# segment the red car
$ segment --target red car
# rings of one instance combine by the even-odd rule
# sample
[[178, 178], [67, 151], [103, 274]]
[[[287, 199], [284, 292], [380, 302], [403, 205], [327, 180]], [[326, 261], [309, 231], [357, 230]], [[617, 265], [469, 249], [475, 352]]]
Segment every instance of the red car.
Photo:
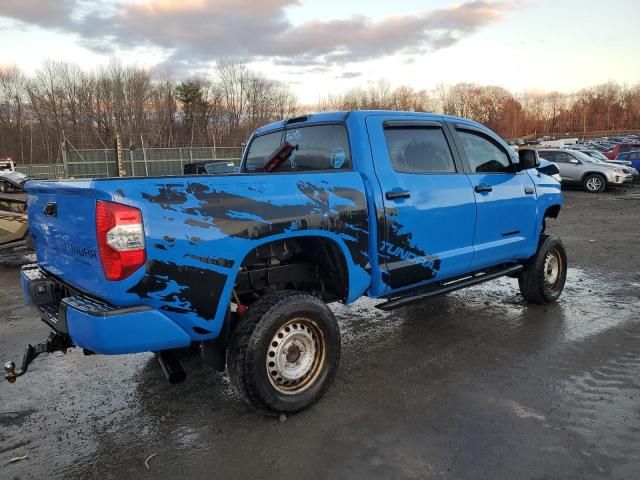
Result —
[[618, 154], [629, 151], [636, 150], [640, 149], [640, 142], [636, 142], [632, 143], [620, 143], [616, 144], [614, 149], [603, 154], [610, 160], [614, 160], [617, 158]]

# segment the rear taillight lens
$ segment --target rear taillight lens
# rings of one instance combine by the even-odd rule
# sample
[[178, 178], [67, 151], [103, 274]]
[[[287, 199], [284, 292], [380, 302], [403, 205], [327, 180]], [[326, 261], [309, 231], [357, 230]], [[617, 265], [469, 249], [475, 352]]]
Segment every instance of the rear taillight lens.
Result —
[[144, 264], [146, 255], [145, 253], [144, 234], [141, 211], [136, 208], [108, 201], [97, 201], [96, 208], [96, 230], [99, 253], [105, 276], [109, 280], [121, 280], [129, 276]]

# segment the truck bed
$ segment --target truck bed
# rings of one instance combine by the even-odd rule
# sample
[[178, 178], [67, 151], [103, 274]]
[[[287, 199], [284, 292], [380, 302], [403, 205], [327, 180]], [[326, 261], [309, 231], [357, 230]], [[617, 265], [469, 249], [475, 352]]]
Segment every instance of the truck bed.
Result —
[[[283, 175], [256, 174], [180, 177], [102, 179], [81, 181], [28, 182], [30, 221], [38, 263], [45, 270], [79, 291], [84, 291], [117, 307], [148, 305], [161, 310], [195, 338], [213, 338], [219, 333], [238, 270], [247, 254], [263, 243], [290, 236], [320, 235], [332, 239], [346, 255], [350, 272], [349, 296], [356, 299], [366, 291], [370, 281], [368, 271], [368, 212], [361, 175], [355, 172], [331, 173], [314, 172], [309, 174]], [[96, 246], [95, 208], [98, 200], [112, 201], [141, 209], [144, 227], [146, 262], [144, 266], [123, 281], [110, 281], [105, 278]]]

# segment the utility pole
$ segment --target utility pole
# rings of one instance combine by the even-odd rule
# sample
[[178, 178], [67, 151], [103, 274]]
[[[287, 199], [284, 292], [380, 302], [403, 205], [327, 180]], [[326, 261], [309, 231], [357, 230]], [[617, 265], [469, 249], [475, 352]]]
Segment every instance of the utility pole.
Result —
[[116, 165], [117, 173], [119, 177], [123, 177], [127, 175], [127, 173], [123, 163], [122, 156], [122, 150], [121, 139], [120, 134], [118, 129], [116, 129], [115, 141], [116, 155]]
[[145, 169], [145, 176], [149, 176], [148, 166], [146, 152], [144, 144], [144, 140], [142, 134], [140, 136], [141, 142], [141, 146], [143, 154], [144, 163]]

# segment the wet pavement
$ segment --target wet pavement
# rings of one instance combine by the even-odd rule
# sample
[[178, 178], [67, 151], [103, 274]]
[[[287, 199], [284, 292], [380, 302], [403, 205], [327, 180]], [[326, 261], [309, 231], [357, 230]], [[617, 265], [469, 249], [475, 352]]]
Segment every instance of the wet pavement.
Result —
[[[640, 467], [640, 294], [640, 195], [632, 190], [598, 195], [568, 191], [565, 211], [548, 228], [565, 239], [571, 267], [565, 291], [559, 303], [543, 307], [524, 304], [513, 279], [503, 279], [386, 314], [376, 310], [372, 300], [362, 300], [351, 306], [334, 306], [343, 333], [343, 355], [335, 383], [317, 405], [282, 422], [254, 413], [234, 395], [226, 376], [201, 367], [197, 356], [185, 360], [189, 375], [184, 385], [169, 386], [151, 354], [112, 357], [84, 356], [79, 350], [37, 358], [27, 375], [12, 385], [0, 383], [0, 479], [151, 478], [443, 478], [447, 479], [638, 478]], [[0, 265], [0, 361], [16, 359], [27, 342], [43, 340], [48, 329], [23, 305], [16, 276], [21, 258]], [[27, 458], [10, 463], [11, 459], [29, 454]]]

